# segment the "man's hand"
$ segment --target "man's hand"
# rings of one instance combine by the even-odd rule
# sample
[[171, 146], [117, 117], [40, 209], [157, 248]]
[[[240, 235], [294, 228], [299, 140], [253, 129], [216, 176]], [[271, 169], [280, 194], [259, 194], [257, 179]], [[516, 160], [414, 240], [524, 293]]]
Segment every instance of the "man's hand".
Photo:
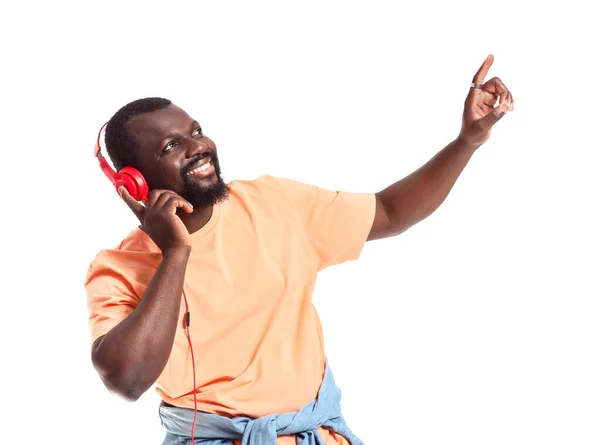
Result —
[[467, 147], [475, 149], [484, 143], [490, 136], [492, 127], [509, 111], [514, 110], [514, 101], [512, 95], [500, 79], [495, 77], [484, 83], [487, 74], [494, 60], [493, 56], [489, 55], [473, 78], [473, 83], [481, 87], [471, 87], [465, 102], [462, 127], [458, 140], [464, 143]]
[[493, 62], [493, 56], [489, 55], [473, 79], [474, 86], [470, 91], [465, 102], [462, 128], [458, 138], [449, 144], [418, 170], [376, 194], [376, 210], [374, 222], [368, 239], [372, 240], [397, 235], [427, 217], [437, 209], [445, 199], [476, 149], [488, 139], [493, 125], [509, 111], [513, 110], [514, 102], [512, 95], [498, 77], [484, 83], [487, 74]]
[[189, 233], [182, 221], [176, 214], [177, 209], [180, 208], [187, 213], [192, 213], [193, 209], [192, 205], [186, 200], [172, 191], [164, 190], [154, 190], [150, 192], [146, 206], [139, 203], [130, 195], [124, 187], [120, 187], [119, 192], [123, 199], [140, 221], [142, 230], [147, 233], [154, 242], [161, 250], [165, 255], [169, 250], [181, 247], [190, 248]]

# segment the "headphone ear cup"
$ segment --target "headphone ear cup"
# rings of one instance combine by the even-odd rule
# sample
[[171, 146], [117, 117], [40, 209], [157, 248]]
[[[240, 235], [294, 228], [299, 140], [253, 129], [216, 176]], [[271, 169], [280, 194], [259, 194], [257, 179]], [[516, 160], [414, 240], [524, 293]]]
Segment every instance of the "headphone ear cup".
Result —
[[132, 167], [125, 166], [117, 174], [118, 177], [115, 184], [117, 191], [120, 186], [124, 186], [131, 196], [138, 201], [147, 201], [149, 190], [147, 183], [140, 171]]

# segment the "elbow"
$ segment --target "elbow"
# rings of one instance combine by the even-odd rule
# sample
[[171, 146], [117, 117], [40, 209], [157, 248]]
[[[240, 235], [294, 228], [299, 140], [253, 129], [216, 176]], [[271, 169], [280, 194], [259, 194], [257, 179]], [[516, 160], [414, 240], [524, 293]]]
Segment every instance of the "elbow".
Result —
[[114, 395], [130, 402], [136, 402], [150, 386], [145, 386], [138, 376], [131, 372], [131, 367], [118, 362], [118, 360], [110, 360], [102, 355], [99, 347], [100, 341], [94, 345], [92, 352], [92, 361], [93, 365], [106, 388]]
[[121, 388], [112, 392], [124, 400], [130, 402], [136, 402], [141, 396], [145, 391], [140, 390], [139, 387], [134, 386], [130, 387]]
[[129, 402], [135, 402], [144, 394], [147, 389], [142, 386], [139, 382], [125, 379], [117, 375], [108, 374], [104, 375], [100, 374], [101, 379], [106, 388], [114, 395]]

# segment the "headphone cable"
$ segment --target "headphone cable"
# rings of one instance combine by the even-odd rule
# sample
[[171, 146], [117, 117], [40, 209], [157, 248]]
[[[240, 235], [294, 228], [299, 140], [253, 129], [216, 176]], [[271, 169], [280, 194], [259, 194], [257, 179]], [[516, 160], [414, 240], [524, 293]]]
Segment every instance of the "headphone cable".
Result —
[[195, 431], [195, 426], [197, 415], [197, 407], [196, 384], [196, 376], [194, 355], [190, 333], [190, 313], [187, 299], [185, 294], [185, 290], [182, 289], [186, 311], [185, 316], [185, 330], [187, 339], [189, 344], [192, 362], [193, 378], [193, 388], [194, 410], [194, 414], [191, 432], [191, 437], [192, 443], [195, 443], [194, 437]]

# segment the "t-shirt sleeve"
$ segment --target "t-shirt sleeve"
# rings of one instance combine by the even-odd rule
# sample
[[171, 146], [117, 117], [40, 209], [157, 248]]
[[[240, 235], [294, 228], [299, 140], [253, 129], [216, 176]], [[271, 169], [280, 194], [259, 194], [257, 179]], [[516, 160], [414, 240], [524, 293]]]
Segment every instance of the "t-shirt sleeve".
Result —
[[292, 202], [296, 209], [305, 227], [308, 238], [318, 257], [318, 270], [324, 269], [329, 266], [358, 258], [371, 230], [375, 215], [376, 202], [374, 193], [354, 193], [329, 190], [287, 179], [275, 178]]
[[107, 333], [133, 312], [140, 300], [125, 271], [105, 260], [107, 255], [101, 253], [90, 266], [87, 273], [84, 286], [86, 292], [89, 317], [88, 323], [92, 338], [92, 342], [101, 336]]

